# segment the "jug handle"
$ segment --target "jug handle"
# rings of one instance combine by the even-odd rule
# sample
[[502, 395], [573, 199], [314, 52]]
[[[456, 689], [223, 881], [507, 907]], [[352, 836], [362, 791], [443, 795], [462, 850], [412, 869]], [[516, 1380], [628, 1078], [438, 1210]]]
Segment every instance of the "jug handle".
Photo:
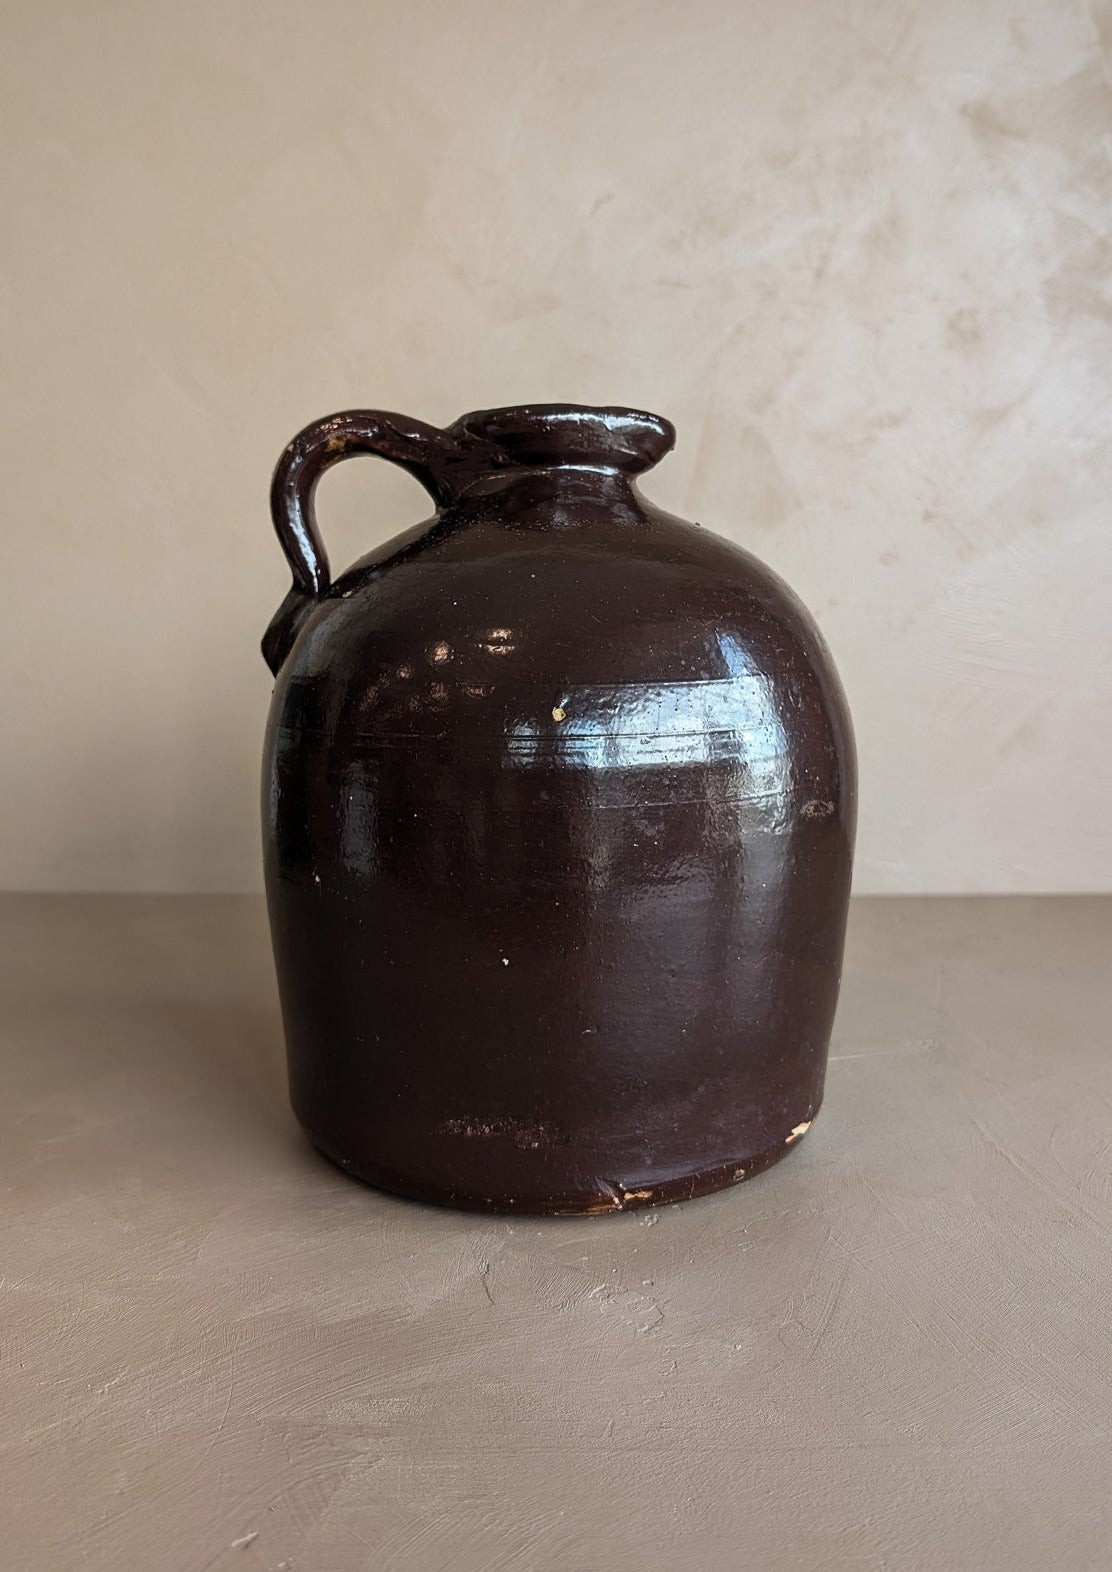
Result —
[[293, 586], [264, 633], [261, 647], [268, 666], [276, 676], [308, 612], [331, 585], [330, 566], [316, 520], [314, 493], [321, 474], [352, 454], [368, 453], [386, 459], [413, 474], [441, 506], [458, 490], [461, 466], [475, 463], [475, 444], [406, 416], [387, 411], [355, 410], [333, 414], [309, 424], [290, 442], [277, 463], [271, 486], [270, 503], [274, 529], [293, 573]]

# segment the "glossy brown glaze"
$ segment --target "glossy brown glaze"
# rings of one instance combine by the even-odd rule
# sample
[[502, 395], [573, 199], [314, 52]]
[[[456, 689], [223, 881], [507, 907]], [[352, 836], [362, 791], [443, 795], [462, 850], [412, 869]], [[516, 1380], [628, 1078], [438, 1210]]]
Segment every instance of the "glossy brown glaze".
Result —
[[[840, 971], [854, 832], [855, 768], [849, 717], [831, 660], [806, 610], [769, 570], [726, 540], [651, 506], [632, 481], [670, 449], [675, 433], [663, 419], [636, 411], [536, 406], [468, 415], [444, 432], [381, 411], [338, 414], [305, 430], [282, 455], [271, 492], [275, 524], [294, 571], [294, 586], [267, 632], [263, 649], [277, 677], [267, 733], [263, 795], [266, 880], [296, 1113], [317, 1146], [349, 1171], [388, 1189], [461, 1207], [557, 1213], [602, 1213], [687, 1198], [749, 1177], [790, 1151], [818, 1113]], [[364, 450], [404, 465], [431, 491], [437, 513], [332, 581], [313, 515], [313, 485], [329, 463]]]

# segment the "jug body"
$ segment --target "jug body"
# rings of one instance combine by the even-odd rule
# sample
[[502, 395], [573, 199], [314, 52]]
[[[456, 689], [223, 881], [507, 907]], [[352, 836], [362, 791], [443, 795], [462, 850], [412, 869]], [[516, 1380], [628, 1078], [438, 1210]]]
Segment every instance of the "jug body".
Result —
[[[448, 432], [448, 458], [400, 457], [435, 492], [436, 515], [330, 581], [312, 516], [312, 477], [275, 477], [276, 518], [295, 565], [295, 589], [268, 636], [276, 677], [263, 765], [264, 864], [295, 1111], [316, 1145], [348, 1171], [394, 1192], [470, 1208], [596, 1214], [687, 1198], [755, 1175], [792, 1149], [818, 1114], [840, 971], [853, 846], [855, 770], [849, 714], [828, 654], [808, 614], [775, 575], [733, 544], [648, 504], [632, 479], [671, 444], [667, 423], [631, 412], [541, 406], [466, 417]], [[325, 422], [303, 444], [310, 471], [351, 449], [326, 449]], [[323, 569], [297, 576], [299, 541]]]

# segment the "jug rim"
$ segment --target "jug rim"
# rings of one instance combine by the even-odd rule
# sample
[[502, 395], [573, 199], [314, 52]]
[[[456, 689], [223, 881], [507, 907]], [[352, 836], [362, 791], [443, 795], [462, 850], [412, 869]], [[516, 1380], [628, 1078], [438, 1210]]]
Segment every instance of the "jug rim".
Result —
[[597, 406], [562, 403], [533, 403], [469, 412], [456, 421], [449, 431], [496, 444], [514, 464], [532, 467], [571, 465], [640, 473], [656, 464], [675, 444], [675, 430], [671, 422], [651, 412], [619, 406]]

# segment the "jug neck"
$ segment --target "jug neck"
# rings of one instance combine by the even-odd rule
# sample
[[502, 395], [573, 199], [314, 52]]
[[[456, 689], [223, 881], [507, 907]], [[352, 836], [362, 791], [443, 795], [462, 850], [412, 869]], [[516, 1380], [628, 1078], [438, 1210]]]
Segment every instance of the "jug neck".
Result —
[[524, 504], [532, 501], [583, 500], [631, 502], [639, 495], [631, 477], [614, 468], [563, 463], [529, 466], [514, 465], [505, 469], [483, 469], [473, 474], [461, 487], [455, 501], [474, 503], [484, 499], [503, 498]]
[[568, 529], [591, 521], [603, 512], [612, 523], [636, 524], [645, 521], [644, 502], [630, 476], [611, 469], [569, 465], [549, 465], [482, 473], [461, 490], [447, 510], [461, 519], [480, 517], [489, 523], [499, 520], [516, 528]]

